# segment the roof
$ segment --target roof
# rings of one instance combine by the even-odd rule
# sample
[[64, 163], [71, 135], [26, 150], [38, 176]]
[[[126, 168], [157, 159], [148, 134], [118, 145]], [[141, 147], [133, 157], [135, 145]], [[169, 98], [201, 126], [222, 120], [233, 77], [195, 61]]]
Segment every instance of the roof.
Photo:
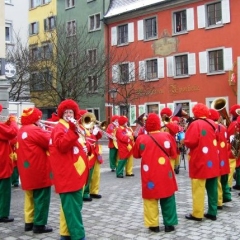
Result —
[[119, 15], [123, 13], [129, 12], [148, 6], [152, 5], [157, 3], [167, 1], [165, 0], [112, 0], [108, 11], [104, 17], [104, 18], [108, 18]]

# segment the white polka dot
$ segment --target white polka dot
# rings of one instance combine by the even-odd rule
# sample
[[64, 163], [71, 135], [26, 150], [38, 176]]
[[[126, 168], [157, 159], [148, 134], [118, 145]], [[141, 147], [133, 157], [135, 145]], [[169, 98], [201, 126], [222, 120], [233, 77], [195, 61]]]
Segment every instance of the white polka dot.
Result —
[[23, 132], [22, 135], [22, 139], [26, 139], [28, 136], [27, 132]]
[[202, 152], [206, 154], [207, 152], [208, 154], [208, 147], [203, 147], [202, 150]]
[[227, 140], [227, 132], [225, 132], [224, 135]]
[[74, 154], [78, 154], [79, 152], [79, 148], [75, 146], [73, 148], [73, 152]]
[[165, 149], [166, 148], [170, 148], [170, 142], [169, 141], [165, 141], [164, 144]]
[[52, 139], [50, 137], [49, 144], [50, 145], [52, 145]]
[[143, 169], [145, 172], [149, 171], [149, 166], [145, 164], [144, 166], [143, 164]]

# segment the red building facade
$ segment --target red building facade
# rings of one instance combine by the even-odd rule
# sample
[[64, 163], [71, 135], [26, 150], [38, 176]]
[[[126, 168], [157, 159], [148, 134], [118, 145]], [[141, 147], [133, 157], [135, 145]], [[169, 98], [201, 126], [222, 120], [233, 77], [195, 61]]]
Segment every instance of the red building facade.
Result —
[[[240, 1], [232, 0], [221, 0], [217, 1], [207, 0], [177, 0], [173, 1], [165, 0], [132, 1], [132, 2], [117, 0], [113, 0], [107, 13], [104, 18], [105, 24], [106, 47], [108, 53], [115, 53], [110, 66], [112, 70], [107, 77], [107, 83], [109, 89], [113, 88], [118, 91], [116, 98], [112, 99], [107, 95], [106, 102], [114, 103], [114, 113], [124, 114], [126, 102], [129, 106], [130, 125], [134, 126], [134, 120], [144, 112], [154, 112], [159, 113], [163, 107], [170, 107], [173, 111], [180, 102], [183, 106], [183, 110], [192, 115], [191, 108], [200, 101], [210, 107], [213, 100], [219, 98], [224, 98], [226, 102], [226, 110], [238, 101], [237, 92], [238, 64], [240, 53], [239, 43], [240, 29], [239, 25], [240, 17], [238, 10], [240, 6]], [[140, 97], [133, 97], [137, 90], [142, 93]]]

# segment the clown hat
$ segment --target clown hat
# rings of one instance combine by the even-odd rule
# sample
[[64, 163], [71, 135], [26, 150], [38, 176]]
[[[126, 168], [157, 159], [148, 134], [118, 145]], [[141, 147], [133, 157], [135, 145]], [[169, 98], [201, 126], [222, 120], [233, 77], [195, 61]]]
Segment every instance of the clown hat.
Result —
[[211, 119], [214, 121], [219, 121], [217, 120], [221, 117], [220, 116], [219, 112], [214, 109], [209, 109], [210, 114], [209, 117]]
[[63, 117], [64, 112], [68, 109], [69, 109], [73, 110], [74, 114], [74, 118], [75, 117], [77, 116], [79, 111], [79, 107], [77, 103], [73, 100], [71, 99], [67, 99], [63, 101], [59, 104], [57, 112], [58, 112], [58, 117], [61, 118]]
[[193, 108], [192, 111], [194, 115], [195, 118], [199, 118], [204, 117], [209, 118], [209, 109], [205, 104], [201, 103], [197, 103]]
[[238, 104], [233, 105], [230, 109], [230, 113], [233, 117], [237, 118], [235, 117], [238, 117], [238, 114], [236, 112], [237, 109], [240, 109], [240, 105]]
[[163, 108], [160, 113], [161, 116], [166, 115], [169, 117], [173, 116], [172, 115], [172, 110], [171, 109], [166, 107], [167, 108]]
[[119, 119], [120, 116], [116, 115], [113, 115], [111, 118], [111, 122], [115, 122], [114, 121]]
[[120, 116], [118, 119], [119, 126], [120, 125], [122, 126], [128, 122], [128, 118], [125, 116]]
[[0, 114], [2, 111], [3, 107], [0, 103]]
[[179, 128], [177, 124], [172, 122], [168, 123], [164, 125], [168, 128], [170, 134], [172, 135], [176, 135], [179, 131]]
[[33, 108], [28, 108], [24, 109], [22, 114], [21, 117], [21, 124], [23, 125], [27, 125], [36, 123], [37, 121], [41, 119], [42, 115], [41, 109], [40, 111], [39, 109], [35, 107]]
[[146, 131], [151, 132], [155, 131], [160, 130], [161, 126], [161, 122], [159, 116], [157, 114], [153, 113], [149, 113], [147, 118], [146, 121], [145, 125]]

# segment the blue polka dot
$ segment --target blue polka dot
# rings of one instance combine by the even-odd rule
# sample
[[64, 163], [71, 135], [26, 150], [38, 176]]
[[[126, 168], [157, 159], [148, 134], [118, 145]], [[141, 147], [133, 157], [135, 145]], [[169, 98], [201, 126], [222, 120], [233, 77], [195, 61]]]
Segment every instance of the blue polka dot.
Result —
[[222, 168], [225, 164], [224, 160], [221, 160], [220, 165]]
[[142, 150], [142, 152], [145, 148], [145, 144], [140, 144], [140, 150]]
[[154, 183], [152, 182], [148, 182], [147, 186], [149, 189], [153, 189], [154, 187]]
[[210, 169], [213, 165], [212, 161], [210, 160], [208, 160], [207, 165]]

